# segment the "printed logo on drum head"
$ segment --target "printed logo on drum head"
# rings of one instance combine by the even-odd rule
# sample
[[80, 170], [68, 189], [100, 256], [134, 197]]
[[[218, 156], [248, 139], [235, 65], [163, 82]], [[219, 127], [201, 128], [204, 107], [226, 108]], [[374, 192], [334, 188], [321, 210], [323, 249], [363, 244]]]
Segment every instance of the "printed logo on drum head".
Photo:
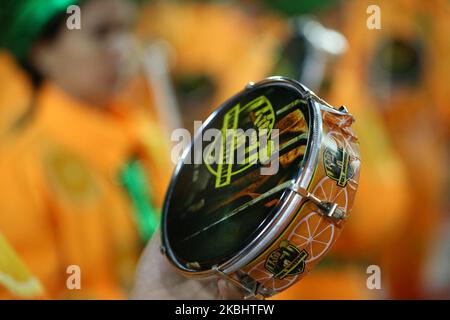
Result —
[[308, 255], [307, 251], [298, 249], [298, 248], [290, 243], [286, 239], [280, 243], [279, 248], [273, 251], [269, 256], [265, 264], [265, 268], [272, 273], [275, 279], [283, 279], [288, 276], [297, 275], [303, 273], [306, 265], [305, 260], [307, 259]]
[[338, 186], [342, 187], [346, 186], [348, 181], [353, 178], [355, 171], [351, 164], [351, 156], [344, 146], [342, 145], [336, 140], [333, 138], [328, 140], [328, 144], [324, 151], [323, 158], [324, 165], [327, 176], [332, 179], [336, 181]]
[[[209, 171], [216, 176], [215, 188], [219, 188], [230, 184], [232, 176], [245, 171], [257, 163], [262, 153], [270, 158], [274, 148], [272, 141], [265, 141], [269, 143], [261, 147], [259, 135], [264, 131], [269, 139], [275, 123], [275, 111], [269, 99], [265, 96], [260, 96], [245, 105], [237, 104], [226, 113], [223, 120], [221, 145], [218, 163], [214, 163], [214, 166], [209, 163], [211, 161], [205, 161]], [[244, 130], [251, 129], [248, 146]], [[210, 148], [207, 152], [207, 158], [213, 159], [212, 152], [214, 152], [214, 148]]]

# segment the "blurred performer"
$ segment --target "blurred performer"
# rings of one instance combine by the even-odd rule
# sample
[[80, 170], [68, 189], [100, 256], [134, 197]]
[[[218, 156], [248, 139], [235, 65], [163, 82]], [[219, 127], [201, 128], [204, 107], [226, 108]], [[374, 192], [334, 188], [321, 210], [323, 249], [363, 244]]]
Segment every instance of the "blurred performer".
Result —
[[242, 89], [251, 80], [259, 80], [266, 76], [271, 70], [273, 60], [276, 56], [278, 47], [284, 36], [284, 21], [278, 17], [270, 15], [255, 15], [242, 9], [242, 4], [181, 1], [177, 2], [155, 1], [144, 7], [137, 30], [139, 37], [145, 41], [157, 40], [166, 42], [170, 69], [175, 89], [183, 116], [183, 125], [190, 131], [193, 127], [193, 121], [203, 120], [216, 108], [229, 97]]
[[[334, 92], [337, 101], [350, 98], [352, 106], [367, 107], [380, 114], [388, 131], [389, 137], [406, 170], [406, 179], [410, 196], [407, 205], [407, 216], [391, 226], [393, 238], [384, 248], [382, 269], [390, 298], [424, 298], [425, 267], [432, 250], [431, 246], [436, 240], [439, 224], [443, 221], [445, 180], [448, 176], [445, 149], [444, 129], [448, 124], [448, 89], [448, 58], [448, 37], [440, 28], [448, 22], [449, 7], [445, 1], [377, 1], [381, 14], [381, 29], [370, 30], [366, 25], [369, 15], [366, 8], [373, 2], [356, 0], [348, 3], [345, 8], [345, 24], [343, 31], [349, 42], [350, 49], [338, 69]], [[374, 222], [393, 220], [398, 212], [387, 213], [386, 205], [399, 202], [399, 193], [383, 188], [366, 198], [361, 193], [357, 196], [364, 199], [359, 209], [355, 208], [354, 221], [367, 210], [373, 211]], [[387, 178], [386, 182], [393, 184], [398, 180], [398, 171], [381, 166], [379, 173], [374, 172], [369, 181], [372, 185], [383, 177]], [[368, 150], [373, 159], [386, 160], [384, 149], [375, 148]], [[371, 223], [366, 225], [370, 235], [375, 229], [376, 224]], [[363, 154], [366, 173], [370, 159]], [[357, 118], [361, 126], [365, 125]]]
[[[308, 86], [315, 88], [319, 94], [336, 105], [345, 101], [350, 111], [356, 118], [355, 128], [360, 140], [361, 157], [363, 162], [358, 193], [351, 216], [340, 238], [327, 256], [312, 273], [293, 287], [278, 295], [274, 299], [360, 299], [383, 298], [387, 296], [386, 290], [370, 290], [367, 286], [367, 268], [372, 265], [379, 265], [383, 270], [382, 257], [384, 250], [391, 246], [397, 234], [396, 230], [405, 223], [408, 194], [406, 175], [403, 165], [391, 142], [385, 126], [378, 112], [370, 108], [370, 100], [359, 93], [358, 84], [351, 75], [356, 66], [350, 65], [343, 66], [344, 61], [352, 62], [353, 53], [354, 47], [335, 31], [324, 27], [317, 21], [308, 16], [300, 16], [292, 20], [289, 39], [283, 49], [276, 65], [276, 74], [294, 76]], [[320, 11], [320, 17], [326, 25], [330, 25], [339, 30], [341, 25], [341, 7], [332, 7], [332, 11]], [[283, 12], [295, 13], [295, 5], [290, 10], [286, 2], [266, 2]], [[321, 9], [316, 6], [306, 7], [303, 2], [301, 14], [315, 9]], [[374, 200], [375, 195], [383, 195], [383, 201]], [[332, 6], [333, 2], [325, 2], [324, 6]]]
[[[175, 59], [173, 70], [175, 82], [178, 86], [181, 105], [187, 109], [197, 108], [194, 113], [188, 115], [187, 126], [194, 119], [200, 119], [228, 96], [241, 88], [250, 80], [258, 80], [269, 75], [295, 76], [299, 70], [288, 70], [290, 65], [296, 67], [302, 62], [301, 52], [295, 49], [303, 47], [295, 28], [296, 24], [287, 24], [282, 17], [261, 8], [261, 2], [247, 1], [239, 9], [232, 4], [202, 4], [196, 3], [162, 4], [151, 6], [143, 18], [139, 28], [141, 36], [166, 39], [173, 48]], [[380, 254], [391, 242], [396, 233], [396, 227], [403, 225], [408, 194], [403, 165], [390, 142], [386, 129], [379, 114], [367, 107], [364, 99], [355, 93], [355, 89], [334, 94], [338, 85], [332, 86], [338, 81], [347, 81], [348, 72], [342, 73], [342, 80], [334, 71], [317, 69], [324, 74], [319, 83], [305, 83], [320, 89], [319, 93], [338, 103], [346, 101], [357, 118], [358, 134], [361, 138], [362, 156], [364, 160], [360, 186], [353, 214], [330, 258], [295, 286], [276, 296], [275, 299], [358, 299], [384, 297], [383, 293], [371, 291], [366, 286], [367, 275], [366, 270], [369, 265], [380, 264]], [[326, 16], [339, 17], [334, 6], [337, 1], [323, 1], [320, 5], [314, 1], [265, 1], [267, 5], [284, 14], [312, 13], [325, 7], [334, 9]], [[329, 48], [329, 44], [317, 38], [319, 31], [327, 31], [327, 36], [336, 34], [319, 26], [314, 20], [304, 18], [302, 22], [312, 22], [317, 32], [307, 38], [309, 47], [314, 46], [314, 57], [321, 53], [328, 56], [341, 54], [345, 43], [337, 35], [337, 46]], [[304, 74], [314, 75], [314, 67], [322, 61], [307, 59], [310, 63]], [[382, 202], [373, 203], [374, 194], [393, 194]], [[279, 59], [278, 54], [287, 53], [291, 56]], [[302, 78], [298, 80], [307, 81], [312, 77]], [[207, 97], [202, 101], [199, 97]]]
[[[32, 81], [28, 92], [18, 85], [16, 92], [1, 92], [2, 140], [0, 147], [0, 230], [25, 263], [41, 282], [48, 298], [123, 298], [133, 279], [136, 261], [145, 243], [157, 228], [159, 217], [158, 209], [161, 205], [171, 168], [165, 137], [146, 101], [137, 101], [140, 84], [129, 79], [130, 35], [135, 9], [131, 2], [119, 0], [30, 0], [26, 1], [1, 1], [1, 46], [11, 53]], [[66, 23], [69, 15], [65, 12], [70, 5], [81, 5], [81, 29], [68, 30]], [[73, 275], [70, 266], [79, 267], [81, 288], [69, 290], [66, 279]], [[4, 109], [9, 107], [14, 107], [8, 120]], [[2, 84], [8, 82], [3, 73], [0, 77]], [[0, 285], [0, 297], [4, 293]], [[124, 92], [117, 99], [118, 92]], [[130, 105], [130, 95], [134, 99]]]

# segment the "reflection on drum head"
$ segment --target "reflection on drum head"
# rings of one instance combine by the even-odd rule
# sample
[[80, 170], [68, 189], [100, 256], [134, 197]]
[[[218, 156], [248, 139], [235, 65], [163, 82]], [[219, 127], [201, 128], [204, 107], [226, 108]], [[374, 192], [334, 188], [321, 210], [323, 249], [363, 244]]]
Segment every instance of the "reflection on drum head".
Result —
[[[189, 164], [185, 163], [181, 166], [173, 183], [164, 208], [167, 239], [174, 256], [181, 265], [190, 270], [207, 270], [225, 261], [245, 247], [270, 221], [281, 205], [286, 189], [301, 172], [309, 138], [310, 117], [308, 105], [297, 90], [278, 84], [272, 84], [249, 89], [228, 101], [202, 131], [212, 128], [221, 130], [224, 139], [213, 142], [220, 144], [207, 146], [203, 153], [204, 157], [208, 159], [219, 156], [218, 162], [203, 161], [203, 164]], [[261, 175], [261, 168], [267, 165], [258, 159], [259, 142], [251, 137], [236, 135], [227, 138], [227, 129], [253, 129], [260, 133], [263, 129], [267, 131], [270, 138], [277, 138], [279, 142], [278, 152], [279, 170], [275, 175]], [[294, 252], [288, 257], [289, 245], [284, 256], [288, 259], [293, 258], [296, 265], [290, 272], [300, 272], [305, 255]], [[226, 162], [228, 158], [236, 155], [239, 150], [244, 150], [244, 162]], [[191, 147], [188, 157], [194, 152]], [[217, 155], [213, 150], [220, 150]], [[266, 148], [269, 153], [274, 151]]]

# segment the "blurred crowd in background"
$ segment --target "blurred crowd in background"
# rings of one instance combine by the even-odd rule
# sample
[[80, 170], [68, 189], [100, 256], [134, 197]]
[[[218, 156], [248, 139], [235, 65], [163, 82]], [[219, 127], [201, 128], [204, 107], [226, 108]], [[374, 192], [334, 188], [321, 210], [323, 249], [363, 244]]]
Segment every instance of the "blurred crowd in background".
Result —
[[[355, 130], [359, 136], [362, 159], [360, 186], [351, 218], [336, 245], [322, 262], [304, 279], [273, 299], [385, 299], [450, 298], [449, 128], [450, 122], [450, 3], [445, 0], [321, 0], [164, 1], [100, 0], [0, 0], [0, 298], [71, 298], [96, 299], [125, 298], [133, 280], [135, 266], [141, 251], [158, 226], [159, 212], [174, 165], [170, 159], [172, 129], [183, 127], [194, 131], [193, 120], [203, 120], [222, 102], [242, 89], [246, 84], [275, 74], [298, 79], [334, 106], [346, 105], [356, 119]], [[79, 265], [83, 276], [82, 290], [68, 290], [66, 280], [69, 265]], [[382, 288], [372, 290], [367, 287], [367, 268], [372, 265], [380, 266]], [[78, 4], [81, 9], [81, 29], [69, 30], [67, 7]], [[369, 28], [367, 21], [375, 11], [367, 10], [373, 4], [379, 8], [381, 28]]]

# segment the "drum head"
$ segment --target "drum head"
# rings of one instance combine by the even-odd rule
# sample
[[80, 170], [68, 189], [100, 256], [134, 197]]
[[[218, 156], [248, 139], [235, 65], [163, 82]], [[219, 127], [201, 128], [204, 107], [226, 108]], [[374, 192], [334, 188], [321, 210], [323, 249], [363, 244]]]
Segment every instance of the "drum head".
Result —
[[[309, 148], [311, 115], [311, 108], [299, 89], [283, 82], [274, 80], [247, 89], [229, 100], [210, 117], [178, 166], [167, 194], [163, 210], [163, 241], [169, 256], [177, 266], [189, 272], [205, 271], [228, 260], [248, 245], [269, 223], [279, 210], [284, 198], [288, 193], [286, 186], [300, 175]], [[218, 129], [221, 139], [212, 139], [211, 143], [203, 138], [209, 129]], [[268, 144], [258, 136], [262, 133], [267, 133]], [[263, 173], [262, 169], [275, 168], [278, 161], [278, 169]], [[244, 134], [230, 129], [251, 130]]]

